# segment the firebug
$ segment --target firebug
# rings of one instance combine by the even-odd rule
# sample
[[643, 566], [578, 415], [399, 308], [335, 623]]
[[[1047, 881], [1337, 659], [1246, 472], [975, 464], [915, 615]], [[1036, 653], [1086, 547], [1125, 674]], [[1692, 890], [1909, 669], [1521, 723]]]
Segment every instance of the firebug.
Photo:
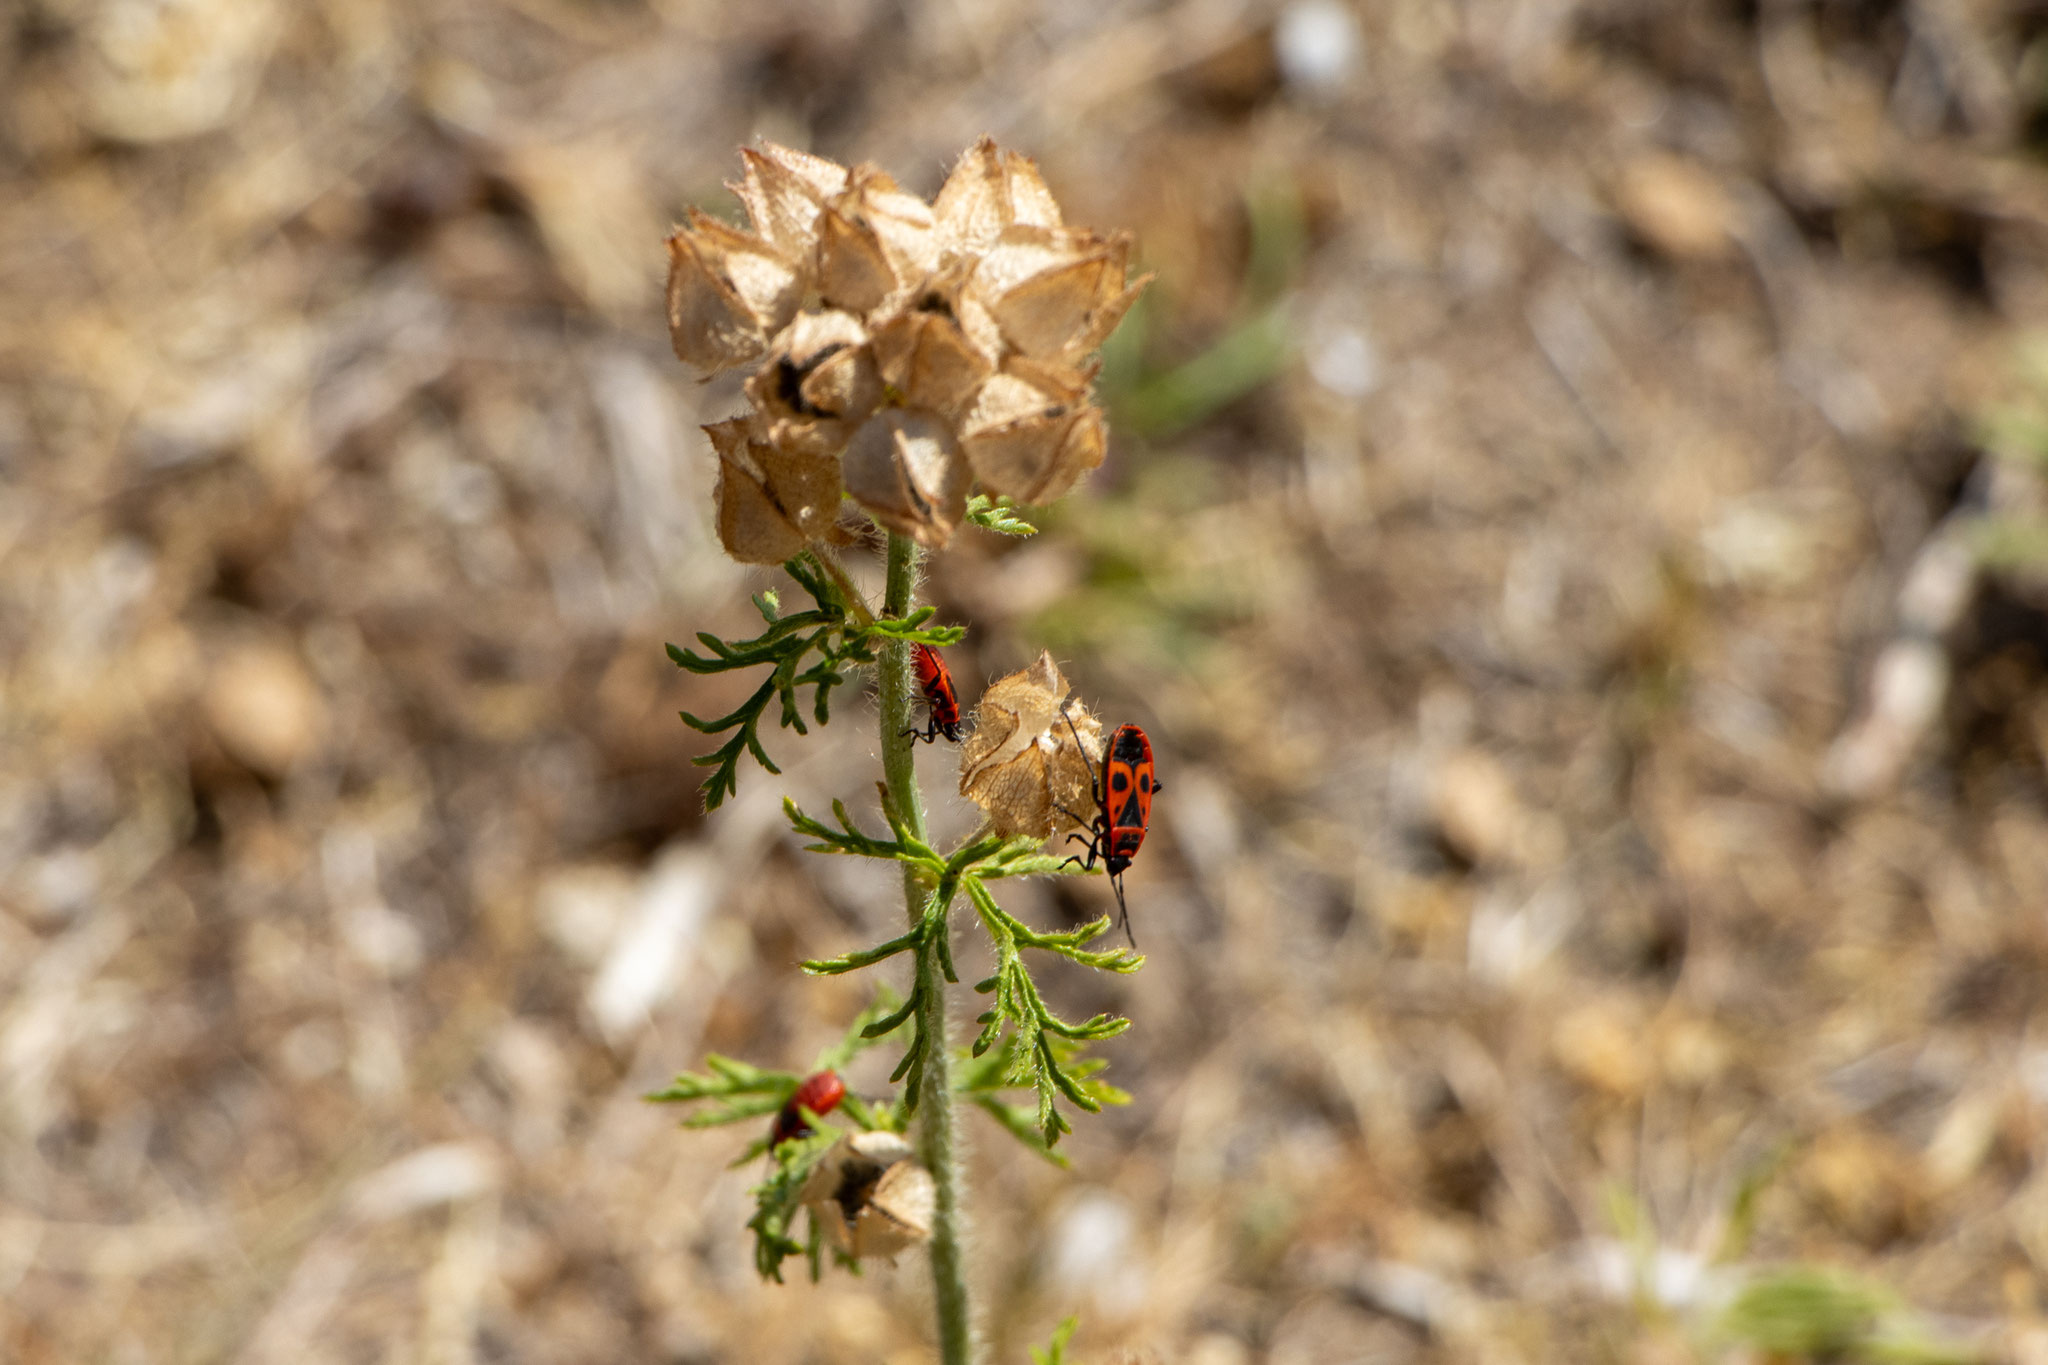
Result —
[[835, 1071], [825, 1070], [811, 1075], [802, 1082], [777, 1114], [770, 1135], [769, 1144], [771, 1149], [785, 1141], [807, 1136], [813, 1131], [801, 1111], [808, 1110], [811, 1114], [821, 1116], [836, 1108], [846, 1096], [846, 1086]]
[[[1114, 731], [1104, 751], [1100, 776], [1090, 769], [1090, 782], [1097, 809], [1087, 834], [1071, 833], [1067, 841], [1086, 843], [1085, 860], [1079, 854], [1066, 859], [1092, 871], [1099, 857], [1106, 868], [1119, 905], [1120, 921], [1133, 948], [1137, 947], [1129, 923], [1121, 877], [1138, 853], [1146, 834], [1152, 799], [1161, 789], [1155, 777], [1152, 750], [1145, 732], [1134, 724], [1124, 724]], [[1062, 714], [1079, 747], [1080, 734], [1062, 708]]]
[[948, 667], [937, 650], [922, 643], [912, 642], [913, 661], [919, 687], [928, 705], [929, 715], [927, 728], [921, 731], [914, 727], [902, 731], [903, 735], [933, 743], [940, 735], [957, 744], [962, 739], [960, 707]]

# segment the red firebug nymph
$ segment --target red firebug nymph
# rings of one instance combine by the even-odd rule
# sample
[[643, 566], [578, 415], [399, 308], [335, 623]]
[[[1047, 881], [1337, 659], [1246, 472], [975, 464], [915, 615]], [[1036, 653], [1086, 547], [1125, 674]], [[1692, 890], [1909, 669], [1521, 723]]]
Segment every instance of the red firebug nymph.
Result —
[[813, 1131], [801, 1111], [808, 1110], [812, 1115], [822, 1116], [837, 1107], [846, 1095], [846, 1087], [835, 1071], [825, 1070], [809, 1076], [796, 1089], [777, 1114], [769, 1139], [771, 1149], [782, 1142], [809, 1135]]
[[928, 726], [922, 731], [913, 727], [901, 733], [931, 743], [941, 735], [956, 744], [962, 740], [960, 707], [948, 667], [936, 649], [922, 643], [912, 642], [913, 660], [918, 684], [929, 710]]

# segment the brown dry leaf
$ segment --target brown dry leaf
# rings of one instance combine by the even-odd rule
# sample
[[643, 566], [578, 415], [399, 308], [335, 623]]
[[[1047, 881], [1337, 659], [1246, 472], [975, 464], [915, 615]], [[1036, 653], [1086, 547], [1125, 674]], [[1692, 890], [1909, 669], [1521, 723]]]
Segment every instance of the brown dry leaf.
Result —
[[1831, 1128], [1815, 1140], [1797, 1167], [1800, 1185], [1831, 1222], [1867, 1247], [1878, 1248], [1911, 1234], [1924, 1222], [1926, 1199], [1925, 1178], [1918, 1161], [1887, 1138], [1857, 1126]]
[[1637, 236], [1661, 253], [1678, 260], [1709, 260], [1730, 254], [1736, 242], [1740, 214], [1733, 198], [1711, 173], [1692, 160], [1654, 152], [1632, 159], [1622, 170], [1615, 187], [1615, 206]]
[[1557, 1021], [1551, 1040], [1552, 1053], [1566, 1072], [1583, 1082], [1624, 1100], [1640, 1095], [1653, 1071], [1640, 1019], [1616, 1002], [1598, 1001], [1577, 1007]]
[[644, 178], [630, 148], [615, 138], [595, 138], [568, 146], [529, 145], [513, 149], [506, 159], [506, 172], [526, 200], [553, 261], [566, 282], [596, 311], [623, 320], [645, 308], [650, 284], [646, 245], [658, 234], [660, 221], [645, 192]]

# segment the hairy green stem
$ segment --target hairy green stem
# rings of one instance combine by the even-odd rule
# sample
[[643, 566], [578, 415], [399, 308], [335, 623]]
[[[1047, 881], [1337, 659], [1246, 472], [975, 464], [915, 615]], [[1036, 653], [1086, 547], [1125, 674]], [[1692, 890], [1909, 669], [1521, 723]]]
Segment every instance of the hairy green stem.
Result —
[[[959, 1216], [960, 1174], [952, 1100], [946, 1014], [946, 980], [938, 935], [931, 935], [917, 950], [918, 1026], [927, 1047], [918, 1098], [919, 1158], [935, 1179], [936, 1205], [930, 1247], [942, 1365], [972, 1365], [973, 1339]], [[909, 728], [913, 692], [909, 643], [893, 639], [884, 643], [879, 658], [880, 736], [887, 790], [907, 829], [920, 840], [926, 838], [924, 811], [914, 765], [915, 741], [901, 732]], [[901, 619], [909, 613], [920, 555], [915, 542], [891, 532], [888, 544], [884, 616]], [[923, 915], [927, 891], [912, 869], [905, 867], [906, 914], [914, 927]]]

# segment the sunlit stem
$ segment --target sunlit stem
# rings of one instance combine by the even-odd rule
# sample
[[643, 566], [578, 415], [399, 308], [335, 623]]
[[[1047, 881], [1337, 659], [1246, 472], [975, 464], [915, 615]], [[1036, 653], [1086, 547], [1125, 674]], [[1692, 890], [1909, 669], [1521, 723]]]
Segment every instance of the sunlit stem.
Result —
[[[960, 1164], [952, 1102], [946, 1011], [946, 982], [940, 955], [939, 934], [927, 935], [917, 950], [918, 1026], [926, 1049], [918, 1099], [918, 1158], [931, 1172], [936, 1186], [936, 1205], [930, 1247], [941, 1362], [945, 1365], [971, 1365], [975, 1348], [963, 1260], [960, 1207]], [[914, 771], [915, 741], [902, 733], [909, 728], [913, 683], [908, 641], [884, 640], [879, 657], [880, 737], [888, 793], [909, 832], [921, 840], [926, 838], [924, 807]], [[916, 543], [892, 532], [888, 544], [884, 616], [901, 620], [910, 610], [920, 556]], [[914, 927], [922, 916], [928, 891], [907, 866], [904, 881], [907, 914]]]

